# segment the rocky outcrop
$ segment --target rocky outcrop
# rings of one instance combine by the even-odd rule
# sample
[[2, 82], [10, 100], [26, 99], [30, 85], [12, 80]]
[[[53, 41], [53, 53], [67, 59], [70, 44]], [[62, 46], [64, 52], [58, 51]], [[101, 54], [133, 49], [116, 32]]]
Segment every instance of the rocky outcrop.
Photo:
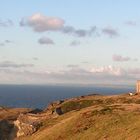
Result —
[[58, 116], [63, 114], [63, 112], [61, 108], [62, 107], [58, 107], [56, 108], [52, 111], [52, 115]]
[[43, 111], [49, 114], [62, 115], [63, 113], [61, 109], [61, 105], [64, 101], [65, 100], [61, 100], [53, 102], [48, 105], [47, 109], [46, 109]]
[[14, 121], [15, 128], [17, 128], [17, 132], [16, 137], [25, 136], [30, 135], [37, 131], [38, 129], [41, 125], [42, 120], [45, 119], [45, 115], [43, 118], [43, 116], [41, 117], [42, 116], [37, 116], [33, 114], [20, 114], [16, 121]]
[[6, 120], [1, 120], [0, 123], [0, 140], [12, 140], [13, 139], [12, 136], [13, 135], [12, 132], [14, 131], [12, 131], [14, 127], [14, 125], [10, 122]]
[[14, 108], [0, 107], [0, 140], [14, 140], [15, 136], [16, 136], [17, 128], [15, 127], [13, 122], [18, 119], [19, 114], [24, 113], [26, 114], [27, 113], [31, 111], [32, 111], [32, 109], [22, 108]]
[[30, 113], [20, 114], [19, 116], [14, 122], [14, 127], [16, 131], [17, 129], [16, 136], [16, 137], [27, 136], [27, 135], [31, 135], [37, 131], [40, 127], [41, 126], [43, 121], [48, 119], [57, 117], [58, 116], [63, 114], [62, 109], [61, 111], [61, 107], [60, 105], [65, 101], [61, 100], [59, 101], [57, 101], [52, 103], [43, 111], [39, 109], [36, 109], [29, 112]]
[[17, 129], [16, 137], [25, 136], [30, 135], [37, 131], [37, 128], [31, 124], [24, 123], [18, 120], [17, 119], [14, 123], [14, 124]]

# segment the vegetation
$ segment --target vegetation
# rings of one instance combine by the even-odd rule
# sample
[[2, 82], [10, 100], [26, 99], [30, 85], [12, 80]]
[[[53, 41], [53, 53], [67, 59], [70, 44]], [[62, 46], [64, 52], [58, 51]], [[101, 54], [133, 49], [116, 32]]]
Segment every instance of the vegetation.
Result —
[[86, 107], [92, 106], [94, 102], [91, 100], [83, 100], [79, 101], [72, 101], [64, 103], [61, 107], [63, 113], [69, 112], [73, 110], [79, 110]]
[[17, 138], [17, 140], [73, 140], [139, 140], [140, 138], [139, 131], [140, 133], [140, 96], [138, 95], [134, 96], [124, 95], [120, 95], [118, 96], [88, 96], [83, 98], [79, 98], [71, 99], [67, 100], [62, 103], [57, 105], [53, 105], [51, 109], [49, 110], [54, 110], [58, 107], [62, 109], [63, 115], [50, 114], [53, 116], [46, 119], [44, 119], [38, 131], [31, 135], [26, 136]]
[[100, 105], [104, 104], [103, 100], [99, 99], [90, 99], [86, 100], [74, 101], [70, 101], [63, 103], [61, 107], [63, 112], [65, 112], [63, 113], [69, 112], [73, 110], [79, 110], [83, 108], [89, 107], [95, 105]]
[[132, 97], [125, 95], [121, 95], [119, 96], [109, 97], [105, 96], [95, 97], [95, 96], [82, 99], [73, 100], [69, 100], [61, 104], [61, 108], [64, 114], [55, 118], [54, 118], [44, 121], [43, 126], [40, 130], [31, 136], [24, 137], [19, 139], [24, 140], [35, 140], [33, 139], [40, 140], [92, 140], [90, 139], [97, 140], [104, 140], [102, 139], [111, 140], [129, 140], [133, 139], [135, 140], [140, 139], [140, 134], [139, 136], [140, 128], [140, 108], [139, 104], [140, 102], [139, 97]]

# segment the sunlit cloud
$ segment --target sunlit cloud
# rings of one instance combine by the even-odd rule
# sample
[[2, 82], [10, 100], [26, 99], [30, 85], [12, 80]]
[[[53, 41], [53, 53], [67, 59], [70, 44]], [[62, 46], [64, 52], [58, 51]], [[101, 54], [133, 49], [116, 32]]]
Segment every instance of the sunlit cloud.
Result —
[[97, 34], [97, 28], [98, 27], [94, 26], [89, 29], [76, 29], [75, 27], [71, 26], [65, 25], [65, 20], [62, 19], [58, 17], [50, 17], [43, 15], [39, 13], [38, 13], [36, 14], [35, 14], [31, 16], [26, 18], [22, 18], [22, 20], [20, 22], [20, 26], [28, 26], [32, 28], [35, 32], [41, 32], [54, 31], [58, 31], [65, 34], [72, 35], [79, 37], [83, 37], [90, 36], [94, 34]]
[[90, 72], [95, 73], [104, 74], [108, 75], [109, 74], [110, 75], [114, 75], [118, 76], [123, 75], [124, 71], [119, 67], [114, 67], [110, 65], [108, 66], [101, 67], [95, 68], [95, 67], [90, 70]]
[[37, 32], [53, 31], [55, 31], [60, 29], [64, 26], [64, 22], [65, 23], [63, 19], [56, 17], [48, 17], [43, 15], [39, 13], [33, 15], [32, 16], [27, 18], [23, 18], [20, 23], [21, 26], [28, 26], [32, 27], [33, 30]]

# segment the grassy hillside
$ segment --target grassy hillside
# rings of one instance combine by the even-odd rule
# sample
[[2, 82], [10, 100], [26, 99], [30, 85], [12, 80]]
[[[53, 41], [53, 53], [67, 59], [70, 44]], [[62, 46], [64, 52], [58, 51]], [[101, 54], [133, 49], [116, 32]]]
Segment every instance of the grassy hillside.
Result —
[[63, 103], [62, 103], [61, 107], [64, 113], [64, 114], [57, 117], [46, 120], [42, 123], [42, 127], [35, 133], [33, 135], [24, 137], [18, 138], [18, 140], [139, 140], [140, 138], [140, 102], [140, 97], [139, 95], [133, 96], [125, 95], [121, 95], [119, 96], [88, 96], [84, 98], [71, 99]]

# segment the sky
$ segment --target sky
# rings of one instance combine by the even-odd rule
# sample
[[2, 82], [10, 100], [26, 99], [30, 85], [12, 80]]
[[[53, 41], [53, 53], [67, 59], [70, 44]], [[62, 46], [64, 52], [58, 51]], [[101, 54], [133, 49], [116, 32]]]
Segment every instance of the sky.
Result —
[[139, 50], [140, 44], [139, 38], [140, 32], [140, 1], [136, 0], [116, 0], [118, 1], [110, 0], [71, 0], [69, 1], [63, 0], [41, 0], [37, 1], [33, 0], [26, 0], [22, 1], [16, 0], [2, 0], [0, 6], [0, 84], [99, 84], [103, 85], [128, 84], [135, 84], [136, 80], [139, 80], [140, 74], [140, 54]]

